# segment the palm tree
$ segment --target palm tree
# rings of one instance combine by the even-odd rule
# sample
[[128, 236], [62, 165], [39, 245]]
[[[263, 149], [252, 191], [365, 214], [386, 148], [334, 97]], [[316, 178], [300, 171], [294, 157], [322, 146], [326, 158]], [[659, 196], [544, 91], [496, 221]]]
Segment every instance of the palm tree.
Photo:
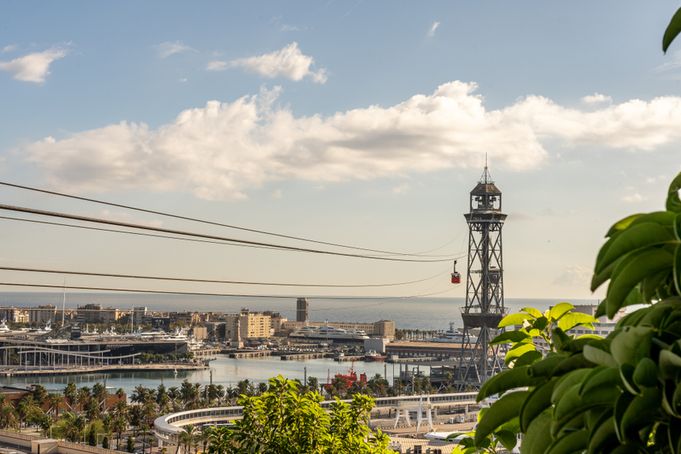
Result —
[[73, 412], [77, 397], [77, 389], [75, 383], [68, 383], [63, 392], [66, 404]]
[[11, 403], [5, 402], [5, 396], [0, 394], [0, 428], [4, 429], [9, 428], [17, 428], [19, 420], [16, 411]]
[[182, 432], [179, 435], [180, 446], [184, 446], [184, 453], [187, 454], [189, 453], [193, 446], [197, 431], [193, 425], [189, 425], [184, 427]]
[[63, 398], [60, 394], [54, 393], [49, 393], [46, 399], [49, 407], [48, 411], [52, 413], [54, 418], [57, 419], [59, 418], [59, 407], [63, 400]]
[[210, 454], [223, 454], [229, 452], [232, 445], [230, 438], [231, 433], [229, 427], [215, 427], [211, 428], [209, 435], [209, 443], [207, 452]]

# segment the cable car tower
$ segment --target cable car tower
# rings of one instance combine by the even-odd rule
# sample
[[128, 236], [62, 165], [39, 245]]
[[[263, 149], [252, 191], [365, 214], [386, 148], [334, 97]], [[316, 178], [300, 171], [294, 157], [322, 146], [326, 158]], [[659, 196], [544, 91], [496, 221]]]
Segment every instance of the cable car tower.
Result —
[[507, 215], [502, 213], [502, 194], [492, 181], [486, 162], [485, 167], [479, 182], [470, 193], [470, 210], [465, 216], [469, 229], [469, 239], [465, 305], [462, 311], [463, 327], [463, 336], [456, 376], [457, 386], [462, 389], [479, 387], [486, 379], [501, 370], [503, 358], [498, 346], [490, 346], [490, 342], [498, 333], [497, 325], [505, 314], [503, 286], [502, 227]]

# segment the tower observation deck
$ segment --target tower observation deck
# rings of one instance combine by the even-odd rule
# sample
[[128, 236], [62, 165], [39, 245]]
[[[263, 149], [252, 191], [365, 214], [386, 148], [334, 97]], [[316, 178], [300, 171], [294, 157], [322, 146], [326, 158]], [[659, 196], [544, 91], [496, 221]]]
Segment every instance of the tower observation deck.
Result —
[[469, 228], [469, 239], [465, 305], [462, 311], [464, 330], [456, 377], [457, 386], [462, 389], [480, 386], [487, 378], [501, 370], [503, 362], [498, 346], [491, 346], [490, 342], [498, 333], [497, 325], [505, 314], [503, 286], [502, 228], [507, 215], [502, 212], [502, 194], [492, 180], [486, 164], [479, 182], [470, 193], [470, 201], [469, 212], [464, 215]]

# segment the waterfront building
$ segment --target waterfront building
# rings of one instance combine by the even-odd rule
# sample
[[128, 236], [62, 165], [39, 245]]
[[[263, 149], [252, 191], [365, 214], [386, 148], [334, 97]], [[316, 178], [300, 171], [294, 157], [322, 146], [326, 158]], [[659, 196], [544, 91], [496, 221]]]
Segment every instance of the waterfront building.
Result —
[[296, 304], [296, 322], [307, 322], [309, 319], [309, 304], [306, 298], [298, 298]]
[[35, 308], [32, 308], [29, 312], [29, 323], [32, 325], [42, 325], [56, 320], [57, 311], [56, 306], [52, 305], [40, 305]]
[[382, 337], [390, 339], [395, 339], [395, 322], [391, 320], [382, 320], [372, 323], [346, 322], [308, 322], [288, 321], [282, 322], [282, 332], [289, 333], [300, 329], [305, 326], [318, 327], [326, 326], [351, 331], [364, 331], [367, 335], [375, 337]]
[[106, 324], [114, 323], [122, 317], [123, 313], [122, 311], [116, 308], [103, 308], [101, 304], [95, 304], [92, 303], [83, 305], [77, 307], [76, 312], [76, 320], [81, 323]]
[[445, 360], [455, 358], [459, 355], [461, 347], [461, 343], [433, 342], [405, 342], [399, 341], [387, 344], [385, 347], [386, 354], [401, 358], [417, 358], [439, 360]]
[[240, 335], [241, 339], [266, 338], [271, 337], [271, 317], [262, 313], [252, 312], [246, 310], [242, 310], [239, 315]]
[[25, 309], [21, 308], [13, 307], [4, 307], [0, 309], [0, 318], [9, 322], [16, 323], [20, 324], [29, 323], [30, 321], [29, 311]]

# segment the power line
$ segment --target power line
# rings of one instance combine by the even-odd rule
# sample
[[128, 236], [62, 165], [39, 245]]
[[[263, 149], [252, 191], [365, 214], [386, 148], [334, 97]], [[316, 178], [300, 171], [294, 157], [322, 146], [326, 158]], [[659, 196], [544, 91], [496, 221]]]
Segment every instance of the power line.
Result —
[[[38, 284], [18, 282], [0, 282], [0, 286], [42, 288], [94, 291], [151, 294], [174, 295], [199, 296], [222, 297], [247, 298], [280, 299], [288, 299], [297, 298], [297, 296], [291, 295], [269, 295], [247, 294], [223, 293], [156, 290], [140, 289], [99, 287], [49, 284]], [[407, 296], [383, 296], [371, 297], [341, 296], [315, 296], [314, 298], [330, 300], [380, 300], [403, 299], [423, 297], [435, 295], [432, 293], [426, 293]], [[437, 294], [446, 292], [437, 292]]]
[[390, 283], [364, 284], [307, 284], [303, 283], [263, 282], [228, 280], [188, 278], [156, 276], [121, 274], [89, 272], [31, 268], [0, 266], [0, 270], [9, 271], [40, 273], [97, 277], [106, 277], [132, 279], [203, 283], [233, 284], [246, 285], [272, 286], [293, 287], [312, 287], [345, 288], [380, 287], [387, 287], [407, 285], [424, 282], [447, 273], [440, 273], [426, 278], [409, 281]]
[[0, 204], [0, 209], [10, 211], [26, 213], [42, 216], [55, 217], [69, 219], [84, 222], [103, 224], [121, 227], [145, 230], [184, 236], [194, 237], [238, 243], [242, 244], [271, 247], [279, 249], [298, 252], [302, 252], [375, 260], [405, 262], [432, 263], [435, 262], [448, 262], [458, 257], [450, 257], [442, 259], [424, 259], [390, 257], [338, 252], [324, 250], [281, 245], [277, 244], [246, 240], [221, 236], [190, 232], [179, 230], [156, 227], [84, 216], [52, 211], [29, 208], [4, 204]]
[[312, 239], [303, 237], [284, 234], [258, 229], [240, 226], [213, 221], [187, 216], [174, 214], [162, 211], [149, 209], [80, 196], [24, 185], [0, 181], [0, 185], [46, 194], [77, 200], [151, 214], [210, 225], [224, 227], [237, 230], [305, 242], [361, 251], [378, 253], [390, 255], [403, 256], [440, 257], [445, 257], [442, 255], [436, 255], [430, 256], [419, 253], [407, 253], [368, 248]]

